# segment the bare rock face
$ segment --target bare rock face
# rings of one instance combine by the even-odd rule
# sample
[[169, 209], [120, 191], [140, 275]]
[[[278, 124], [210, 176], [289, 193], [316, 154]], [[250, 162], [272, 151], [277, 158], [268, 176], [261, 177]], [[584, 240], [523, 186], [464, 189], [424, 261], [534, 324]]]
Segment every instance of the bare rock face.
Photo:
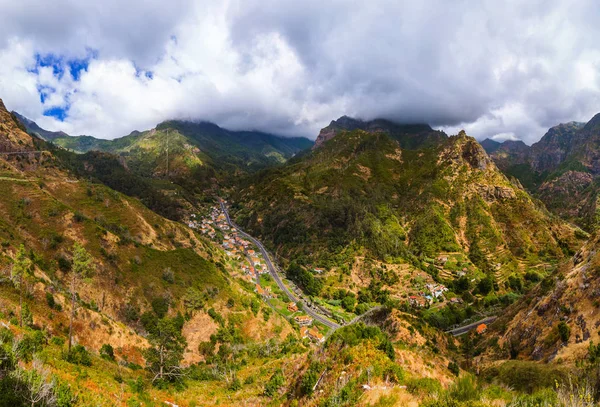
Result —
[[326, 127], [321, 130], [314, 144], [313, 149], [317, 148], [327, 141], [335, 137], [338, 132], [344, 130], [350, 130], [348, 131], [359, 129], [366, 130], [366, 123], [362, 121], [351, 118], [347, 116], [341, 116], [338, 120], [334, 120]]
[[531, 146], [530, 157], [531, 165], [533, 169], [540, 172], [547, 171], [551, 171], [555, 169], [564, 162], [567, 157], [572, 151], [577, 139], [577, 132], [583, 127], [583, 123], [572, 122], [560, 124], [549, 129], [547, 133], [536, 143]]
[[463, 129], [457, 134], [459, 135], [450, 138], [450, 142], [444, 150], [440, 154], [440, 160], [445, 160], [454, 162], [460, 165], [467, 163], [471, 168], [484, 171], [491, 166], [494, 166], [493, 162], [487, 154], [482, 146], [473, 138], [467, 135]]

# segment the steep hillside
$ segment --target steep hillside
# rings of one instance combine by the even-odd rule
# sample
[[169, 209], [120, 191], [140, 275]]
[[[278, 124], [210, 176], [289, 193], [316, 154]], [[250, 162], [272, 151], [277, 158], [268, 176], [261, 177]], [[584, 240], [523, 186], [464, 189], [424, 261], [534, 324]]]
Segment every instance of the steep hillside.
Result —
[[563, 361], [574, 362], [586, 356], [590, 343], [600, 343], [600, 316], [598, 299], [600, 282], [600, 236], [597, 234], [554, 274], [545, 278], [524, 298], [515, 304], [494, 324], [495, 330], [490, 333], [490, 337], [501, 336], [496, 351], [491, 354], [496, 357], [530, 359], [544, 361]]
[[[403, 149], [400, 142], [383, 132], [341, 131], [308, 155], [292, 161], [283, 167], [262, 172], [249, 179], [239, 193], [233, 196], [235, 214], [238, 222], [262, 237], [282, 257], [306, 265], [351, 274], [352, 280], [339, 276], [340, 285], [367, 285], [378, 274], [369, 267], [370, 261], [363, 262], [362, 276], [355, 275], [354, 265], [357, 257], [407, 265], [428, 271], [438, 278], [451, 281], [459, 274], [467, 274], [474, 280], [490, 275], [501, 292], [512, 274], [519, 275], [543, 262], [553, 262], [577, 248], [582, 234], [552, 216], [520, 187], [511, 183], [497, 168], [478, 143], [463, 132], [450, 138], [443, 137], [435, 146], [413, 150]], [[457, 256], [455, 267], [440, 265], [436, 259]], [[439, 276], [430, 267], [433, 262], [441, 270]]]
[[[117, 400], [145, 403], [155, 400], [174, 400], [169, 389], [151, 386], [152, 376], [144, 369], [148, 360], [148, 348], [154, 343], [161, 321], [175, 329], [175, 337], [182, 349], [184, 367], [209, 359], [220, 345], [224, 354], [228, 344], [260, 344], [270, 340], [277, 346], [290, 334], [289, 341], [297, 341], [297, 337], [287, 320], [261, 303], [251, 286], [231, 277], [239, 266], [214, 244], [198, 235], [190, 228], [157, 215], [138, 201], [71, 171], [66, 152], [49, 149], [46, 143], [25, 133], [13, 116], [0, 104], [0, 269], [0, 388], [8, 382], [3, 380], [15, 367], [4, 364], [4, 356], [10, 355], [19, 343], [36, 343], [29, 353], [14, 353], [21, 367], [40, 373], [47, 372], [71, 389], [69, 393], [77, 396], [78, 405], [114, 405]], [[91, 257], [92, 269], [74, 280], [75, 244], [80, 244]], [[215, 392], [204, 396], [199, 384], [177, 397], [185, 404], [193, 399], [212, 403]], [[217, 376], [212, 386], [216, 392], [226, 392], [230, 376]], [[67, 352], [65, 342], [69, 333], [70, 317], [73, 321], [74, 353]], [[28, 264], [20, 278], [15, 281], [16, 264]], [[75, 312], [71, 305], [73, 280], [74, 284]], [[271, 363], [271, 357], [263, 356], [260, 363]], [[0, 390], [0, 405], [8, 393]], [[110, 359], [103, 359], [105, 353], [110, 345]], [[202, 352], [201, 343], [213, 344]], [[15, 378], [15, 390], [23, 385]], [[99, 158], [93, 165], [105, 162]], [[8, 405], [21, 405], [12, 400]], [[32, 353], [36, 362], [31, 366]]]

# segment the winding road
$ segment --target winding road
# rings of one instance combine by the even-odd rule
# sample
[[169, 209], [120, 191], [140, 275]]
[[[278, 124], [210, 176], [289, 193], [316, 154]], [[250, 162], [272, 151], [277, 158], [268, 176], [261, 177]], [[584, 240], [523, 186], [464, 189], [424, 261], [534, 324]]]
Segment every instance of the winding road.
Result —
[[230, 227], [236, 229], [238, 233], [257, 246], [261, 252], [269, 270], [270, 274], [280, 288], [286, 295], [290, 301], [303, 304], [303, 311], [315, 320], [320, 322], [333, 330], [340, 328], [342, 326], [321, 315], [314, 311], [303, 298], [299, 298], [287, 288], [281, 279], [276, 268], [273, 263], [267, 251], [260, 241], [245, 232], [231, 220], [226, 207], [222, 199], [219, 199], [219, 203], [222, 210]]

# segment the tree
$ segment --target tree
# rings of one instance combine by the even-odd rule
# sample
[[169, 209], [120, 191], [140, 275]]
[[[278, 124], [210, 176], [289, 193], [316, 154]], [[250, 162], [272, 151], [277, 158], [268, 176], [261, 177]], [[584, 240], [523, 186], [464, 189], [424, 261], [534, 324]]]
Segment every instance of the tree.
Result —
[[158, 321], [156, 329], [149, 334], [149, 340], [151, 347], [145, 351], [145, 356], [148, 370], [155, 375], [151, 381], [164, 380], [173, 381], [182, 376], [180, 363], [183, 358], [183, 353], [187, 344], [173, 320], [164, 318]]
[[83, 246], [76, 242], [73, 247], [73, 259], [71, 269], [71, 310], [69, 332], [68, 351], [71, 352], [72, 344], [72, 337], [73, 323], [76, 307], [76, 293], [77, 283], [80, 277], [88, 276], [95, 268], [92, 257]]
[[110, 344], [103, 344], [101, 348], [100, 349], [100, 356], [104, 359], [111, 361], [115, 361], [114, 349], [113, 348]]
[[493, 281], [491, 277], [490, 276], [486, 276], [479, 281], [477, 286], [478, 290], [482, 295], [486, 295], [492, 291], [493, 289]]
[[24, 283], [23, 280], [25, 276], [31, 272], [31, 268], [32, 262], [26, 255], [25, 249], [23, 244], [21, 244], [18, 250], [14, 260], [11, 272], [11, 279], [16, 288], [19, 290], [19, 302], [20, 326], [24, 325], [23, 324], [23, 305], [22, 301], [23, 287]]
[[563, 321], [561, 321], [558, 325], [558, 332], [562, 342], [568, 342], [570, 336], [571, 330], [569, 326]]

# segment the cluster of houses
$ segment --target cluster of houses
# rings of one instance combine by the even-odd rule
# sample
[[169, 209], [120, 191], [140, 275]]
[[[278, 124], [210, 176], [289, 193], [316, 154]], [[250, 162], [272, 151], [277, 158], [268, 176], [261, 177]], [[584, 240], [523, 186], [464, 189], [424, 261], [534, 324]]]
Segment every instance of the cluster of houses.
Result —
[[[255, 283], [255, 292], [265, 299], [269, 299], [273, 298], [273, 294], [269, 286], [262, 287], [258, 282], [260, 274], [268, 273], [267, 265], [255, 250], [250, 242], [240, 237], [237, 231], [229, 226], [225, 214], [221, 211], [219, 207], [213, 207], [209, 216], [198, 221], [195, 214], [192, 214], [188, 223], [188, 227], [198, 230], [207, 235], [214, 241], [217, 237], [216, 229], [220, 230], [223, 235], [221, 244], [227, 255], [236, 258], [241, 258], [244, 260], [241, 268], [243, 272], [243, 279], [251, 283]], [[321, 343], [326, 339], [315, 327], [311, 327], [313, 320], [309, 315], [298, 315], [293, 318], [300, 327], [301, 338], [307, 338], [317, 343]], [[297, 304], [291, 301], [287, 306], [288, 311], [295, 313], [299, 311]], [[315, 274], [322, 274], [325, 270], [321, 268], [314, 268]]]
[[[418, 308], [425, 307], [428, 305], [432, 305], [435, 299], [444, 299], [444, 293], [449, 289], [441, 284], [426, 284], [427, 294], [426, 292], [422, 292], [417, 295], [413, 295], [409, 297], [409, 304], [413, 307]], [[454, 297], [453, 300], [457, 300]]]
[[209, 215], [200, 221], [196, 220], [196, 215], [192, 214], [188, 224], [190, 228], [196, 229], [207, 235], [213, 240], [217, 238], [217, 234], [215, 228], [220, 230], [223, 234], [223, 238], [221, 244], [227, 255], [234, 258], [244, 258], [248, 261], [243, 262], [242, 269], [244, 273], [243, 277], [247, 282], [252, 282], [258, 279], [259, 275], [268, 272], [268, 268], [252, 247], [251, 243], [239, 236], [238, 232], [230, 227], [224, 214], [219, 207], [213, 207]]

